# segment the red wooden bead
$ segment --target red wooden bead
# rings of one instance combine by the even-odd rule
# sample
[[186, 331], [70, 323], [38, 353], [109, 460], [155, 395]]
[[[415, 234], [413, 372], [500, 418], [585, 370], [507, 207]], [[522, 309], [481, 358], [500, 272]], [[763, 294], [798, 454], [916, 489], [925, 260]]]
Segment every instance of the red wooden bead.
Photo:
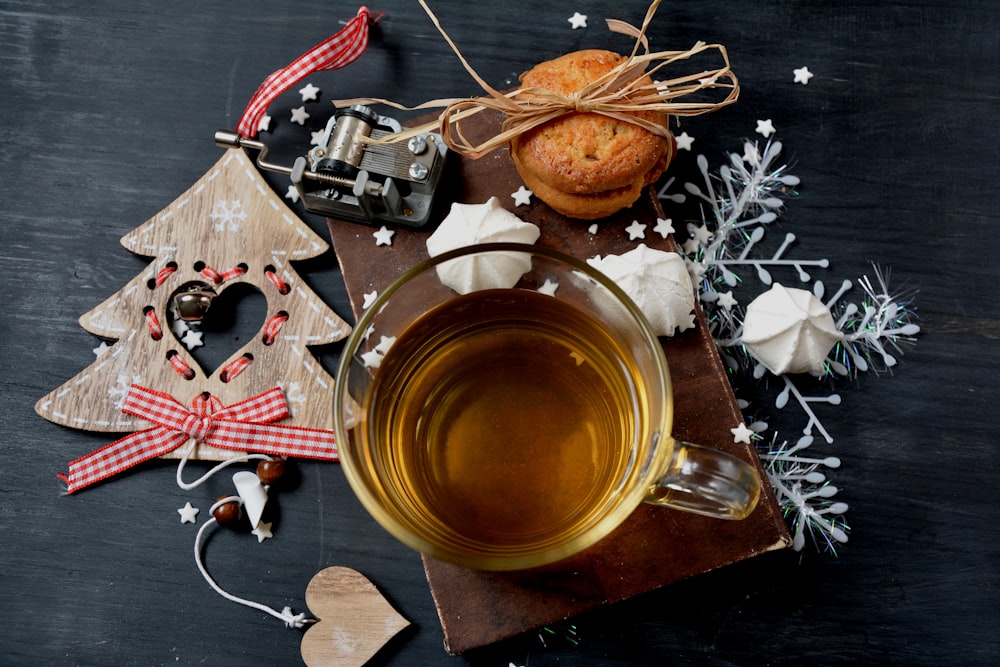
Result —
[[286, 463], [284, 459], [278, 458], [273, 459], [267, 459], [260, 461], [257, 467], [257, 475], [262, 484], [269, 485], [273, 484], [279, 480], [284, 476]]
[[[213, 515], [219, 525], [227, 525], [237, 520], [241, 517], [242, 513], [241, 507], [239, 503], [235, 501], [229, 501], [219, 506], [213, 511]], [[223, 496], [218, 499], [219, 501], [228, 496]]]

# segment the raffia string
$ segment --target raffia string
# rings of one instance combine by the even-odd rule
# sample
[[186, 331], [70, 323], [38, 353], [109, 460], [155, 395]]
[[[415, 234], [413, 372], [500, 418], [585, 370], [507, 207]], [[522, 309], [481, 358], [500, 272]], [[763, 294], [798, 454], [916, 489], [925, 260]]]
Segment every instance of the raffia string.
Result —
[[[526, 87], [503, 93], [490, 86], [468, 63], [424, 0], [418, 1], [468, 72], [488, 95], [471, 98], [444, 98], [432, 100], [414, 107], [407, 107], [382, 98], [357, 98], [334, 101], [337, 107], [355, 104], [381, 104], [407, 111], [445, 107], [437, 120], [378, 141], [401, 141], [436, 128], [452, 150], [468, 158], [477, 159], [509, 143], [514, 138], [532, 129], [570, 113], [591, 112], [638, 125], [652, 133], [666, 137], [669, 133], [667, 126], [636, 116], [636, 112], [649, 111], [676, 116], [695, 116], [714, 111], [735, 102], [739, 95], [739, 83], [731, 69], [727, 51], [723, 45], [698, 42], [688, 50], [650, 52], [646, 32], [660, 3], [654, 0], [649, 7], [640, 29], [620, 20], [606, 19], [610, 31], [635, 38], [631, 54], [616, 67], [578, 91], [567, 95], [536, 87]], [[673, 64], [712, 50], [719, 52], [723, 62], [721, 67], [651, 83], [643, 82]], [[480, 144], [470, 140], [462, 130], [461, 122], [485, 110], [496, 110], [506, 116], [498, 133]], [[696, 92], [715, 89], [726, 91], [725, 99], [716, 102], [680, 101]]]

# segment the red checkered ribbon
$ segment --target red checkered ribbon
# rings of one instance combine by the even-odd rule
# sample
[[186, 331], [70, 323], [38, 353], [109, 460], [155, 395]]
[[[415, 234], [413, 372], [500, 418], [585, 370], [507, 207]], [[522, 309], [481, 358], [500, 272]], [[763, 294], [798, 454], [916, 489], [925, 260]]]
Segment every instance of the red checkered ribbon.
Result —
[[260, 85], [245, 109], [237, 127], [237, 132], [246, 139], [256, 136], [262, 118], [271, 102], [278, 96], [313, 72], [341, 68], [356, 60], [365, 50], [368, 43], [369, 25], [381, 19], [381, 11], [373, 16], [367, 7], [361, 6], [355, 17], [340, 31], [318, 44], [285, 67], [269, 75]]
[[230, 450], [259, 452], [272, 455], [309, 458], [334, 461], [339, 459], [332, 431], [270, 423], [291, 416], [281, 388], [275, 388], [229, 406], [223, 406], [219, 400], [206, 392], [194, 398], [189, 410], [169, 394], [132, 384], [121, 411], [157, 424], [152, 428], [135, 432], [70, 463], [68, 475], [58, 475], [66, 482], [68, 492], [73, 493], [143, 462], [170, 452], [185, 443], [189, 438], [201, 443]]

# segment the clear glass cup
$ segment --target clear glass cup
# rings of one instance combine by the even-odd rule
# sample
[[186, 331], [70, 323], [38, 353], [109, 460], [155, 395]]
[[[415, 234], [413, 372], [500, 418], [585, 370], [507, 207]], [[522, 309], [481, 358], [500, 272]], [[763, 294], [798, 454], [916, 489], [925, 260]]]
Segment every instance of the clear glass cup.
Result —
[[337, 371], [334, 392], [334, 426], [343, 470], [354, 492], [373, 517], [401, 542], [432, 557], [474, 569], [511, 570], [541, 566], [575, 554], [607, 536], [643, 501], [723, 519], [742, 519], [754, 511], [760, 492], [760, 481], [752, 466], [723, 452], [672, 439], [673, 405], [669, 371], [661, 345], [639, 308], [612, 280], [582, 261], [546, 247], [495, 242], [458, 249], [424, 261], [401, 275], [366, 309], [346, 343]]

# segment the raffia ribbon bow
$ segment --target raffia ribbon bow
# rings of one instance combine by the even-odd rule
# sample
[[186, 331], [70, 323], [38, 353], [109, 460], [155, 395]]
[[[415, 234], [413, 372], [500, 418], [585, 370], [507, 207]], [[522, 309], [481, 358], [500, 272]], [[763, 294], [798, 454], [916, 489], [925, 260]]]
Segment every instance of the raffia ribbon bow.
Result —
[[188, 409], [167, 393], [132, 384], [121, 411], [152, 422], [155, 427], [130, 434], [70, 463], [68, 475], [58, 475], [67, 483], [67, 492], [72, 493], [119, 473], [138, 464], [174, 450], [190, 439], [216, 447], [232, 450], [335, 461], [338, 455], [332, 431], [271, 423], [290, 416], [283, 392], [277, 387], [226, 407], [208, 392], [195, 396]]
[[[669, 133], [666, 126], [639, 116], [635, 112], [650, 111], [675, 116], [695, 116], [714, 111], [735, 102], [739, 95], [739, 83], [731, 69], [727, 51], [723, 45], [698, 42], [688, 50], [650, 52], [646, 32], [661, 1], [654, 0], [648, 9], [640, 29], [618, 19], [606, 19], [610, 31], [634, 37], [635, 43], [629, 56], [613, 69], [578, 91], [567, 95], [536, 87], [524, 87], [505, 93], [499, 92], [479, 76], [463, 56], [424, 1], [420, 0], [421, 5], [468, 72], [488, 95], [471, 98], [444, 98], [429, 101], [415, 107], [407, 107], [382, 98], [358, 98], [334, 101], [337, 106], [356, 104], [382, 104], [407, 111], [445, 107], [437, 121], [386, 137], [380, 141], [401, 141], [436, 128], [451, 149], [468, 158], [477, 159], [498, 148], [505, 146], [515, 137], [569, 113], [590, 112], [638, 125], [654, 134], [666, 137]], [[498, 133], [481, 143], [470, 140], [462, 130], [461, 122], [474, 115], [490, 109], [503, 113], [506, 117]], [[720, 67], [659, 81], [653, 78], [663, 69], [707, 51], [717, 51], [723, 60]], [[720, 101], [693, 100], [688, 97], [699, 91], [725, 90], [726, 96]]]

